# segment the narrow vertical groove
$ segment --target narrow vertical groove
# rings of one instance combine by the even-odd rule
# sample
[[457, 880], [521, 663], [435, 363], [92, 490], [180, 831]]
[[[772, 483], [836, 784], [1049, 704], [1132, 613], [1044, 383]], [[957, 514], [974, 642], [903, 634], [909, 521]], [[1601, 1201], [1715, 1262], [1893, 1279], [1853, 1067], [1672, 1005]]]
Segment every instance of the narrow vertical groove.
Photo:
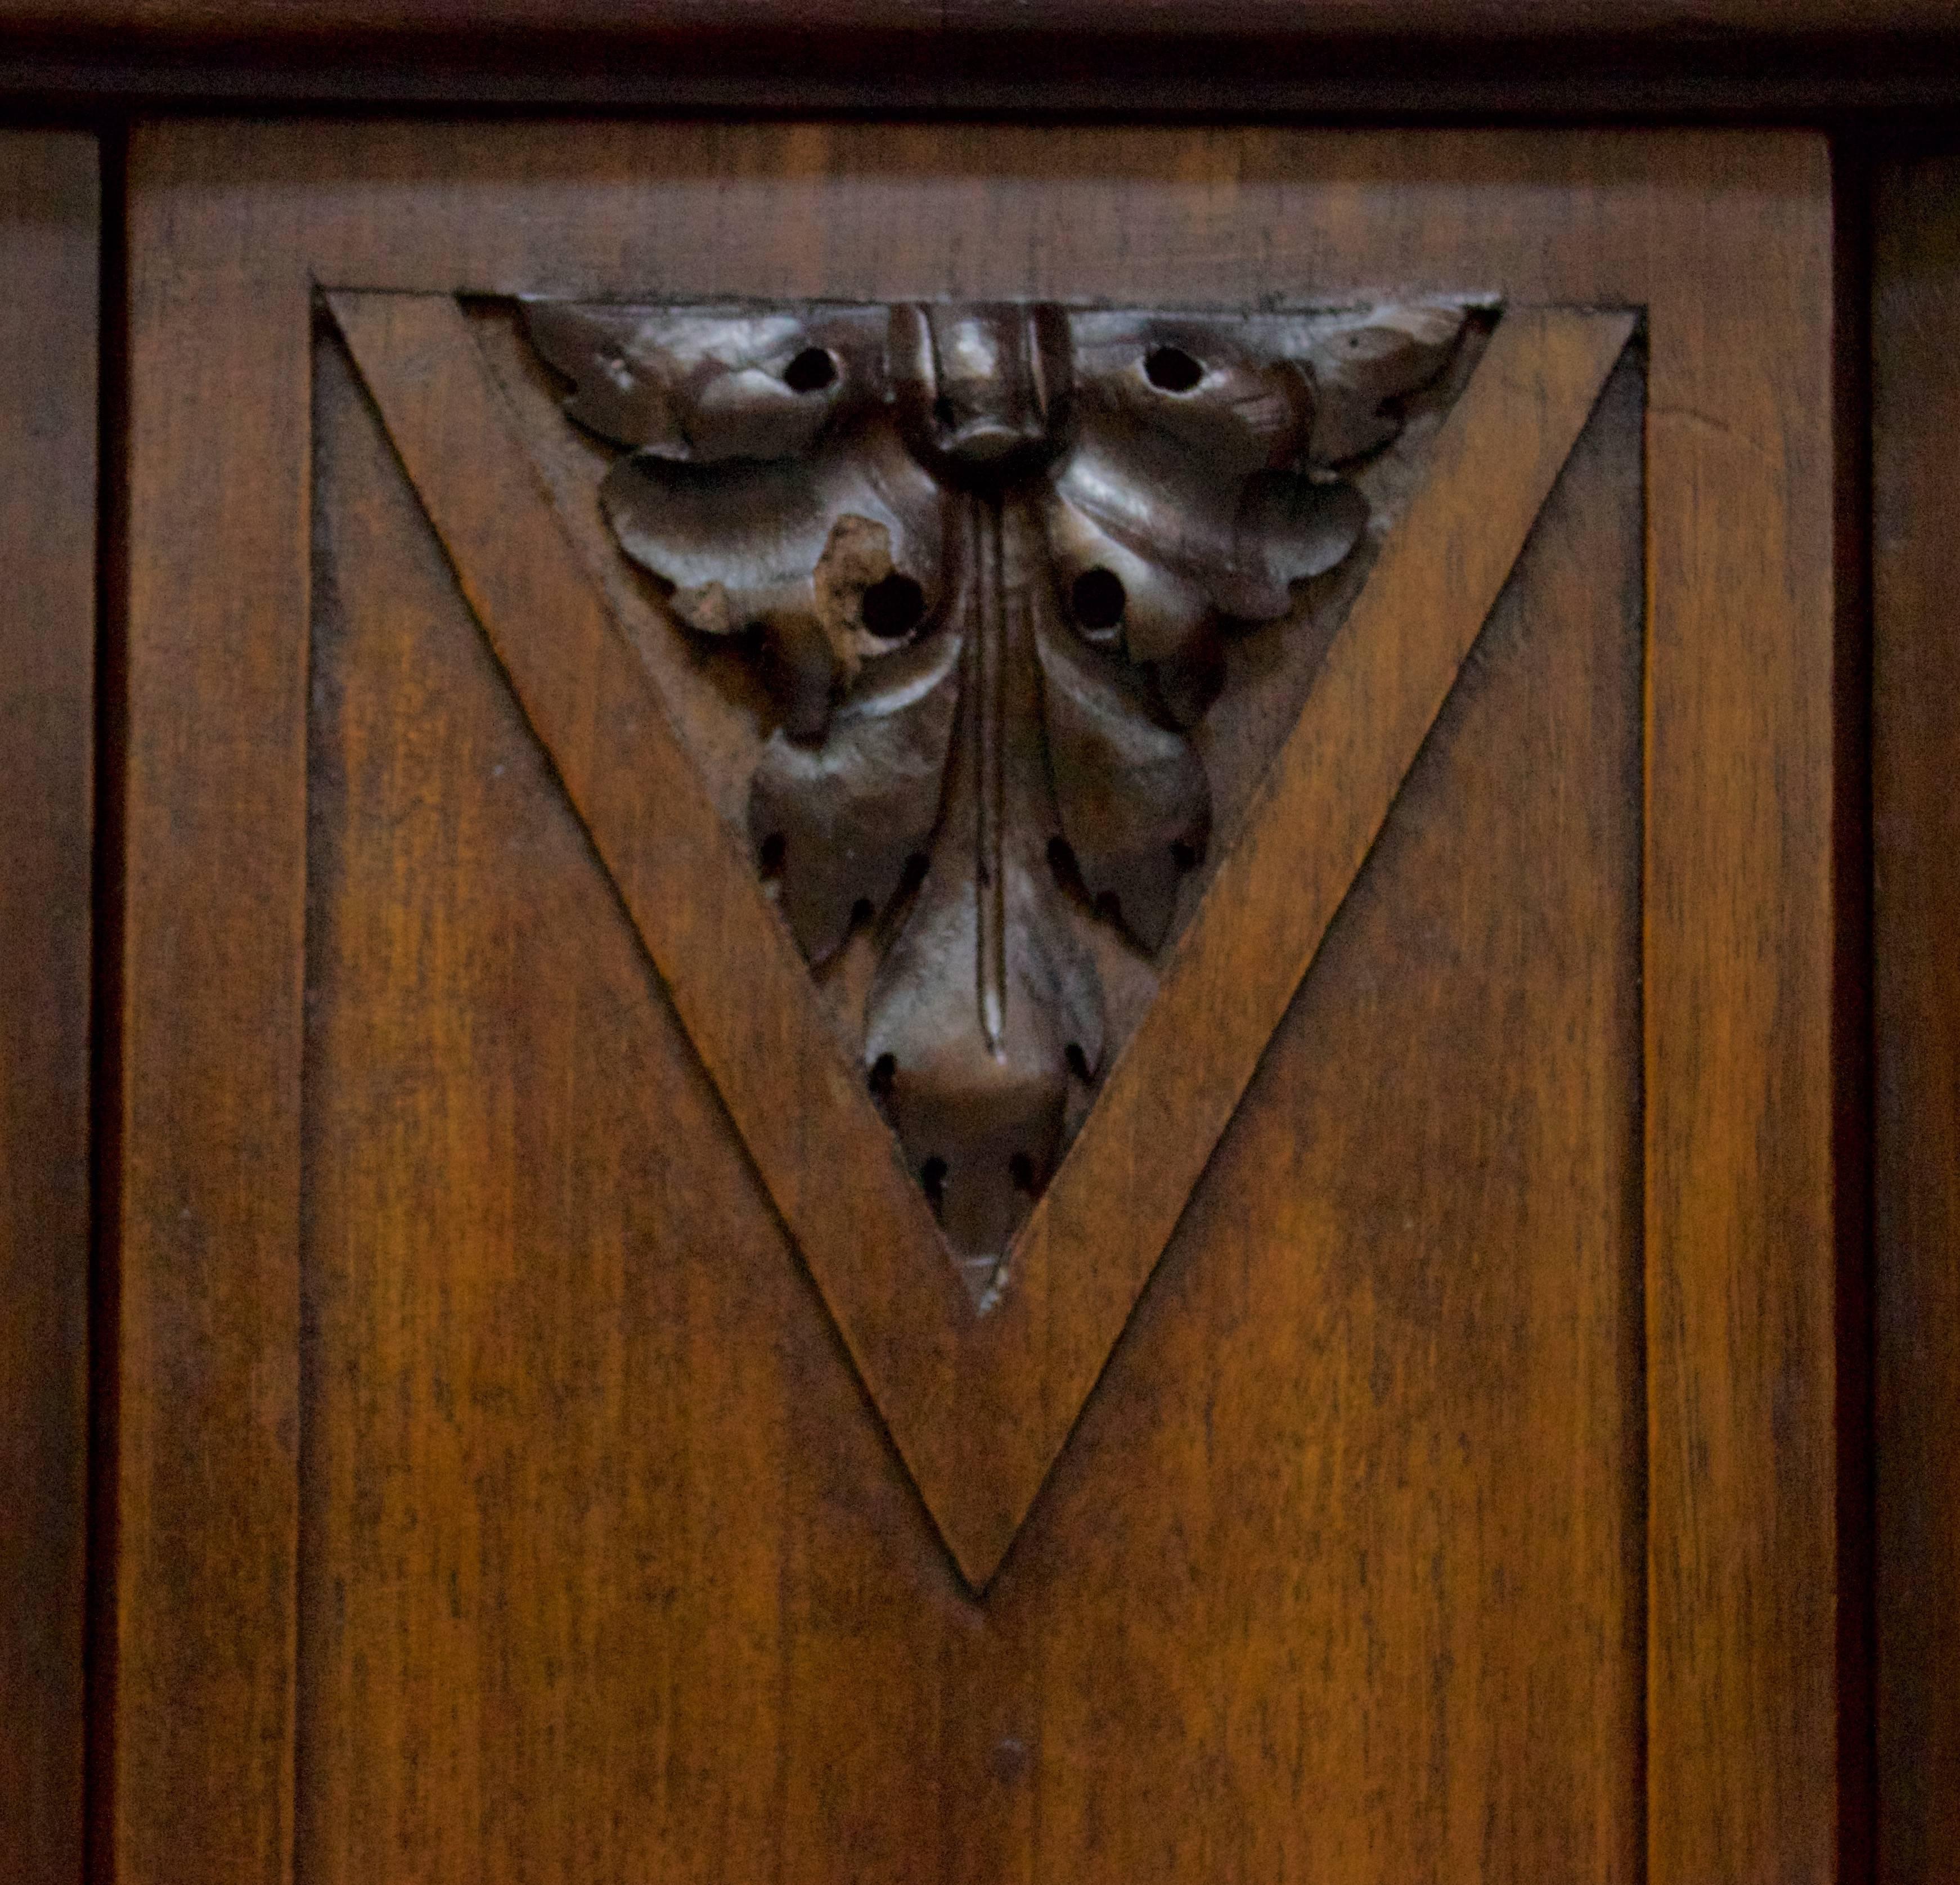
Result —
[[84, 1776], [84, 1873], [92, 1885], [113, 1885], [117, 1873], [115, 1793], [118, 1523], [123, 1041], [127, 697], [128, 494], [126, 475], [129, 339], [126, 132], [105, 131], [100, 147], [95, 719], [90, 1046], [91, 1205], [88, 1334], [89, 1420], [84, 1648], [86, 1717]]
[[1005, 1030], [1005, 920], [1003, 864], [1004, 789], [1004, 613], [1001, 505], [998, 498], [976, 501], [978, 595], [978, 628], [977, 793], [979, 1020], [989, 1048], [998, 1057], [1003, 1052]]
[[1834, 149], [1834, 552], [1835, 657], [1832, 682], [1832, 898], [1835, 928], [1831, 1049], [1834, 1077], [1832, 1137], [1837, 1261], [1836, 1420], [1839, 1885], [1868, 1885], [1876, 1871], [1877, 1603], [1874, 1256], [1876, 1246], [1874, 1122], [1876, 1043], [1873, 995], [1873, 664], [1872, 172], [1866, 153], [1841, 141]]

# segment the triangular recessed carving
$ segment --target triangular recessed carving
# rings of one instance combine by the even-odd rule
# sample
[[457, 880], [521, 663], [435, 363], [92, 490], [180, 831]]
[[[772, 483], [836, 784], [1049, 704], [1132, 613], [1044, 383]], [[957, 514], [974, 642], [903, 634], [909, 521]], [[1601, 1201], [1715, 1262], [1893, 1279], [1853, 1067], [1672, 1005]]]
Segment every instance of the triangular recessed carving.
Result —
[[[1064, 1087], [1099, 1072], [1099, 1093], [1006, 1255], [987, 1258], [990, 1313], [955, 1282], [946, 1247], [864, 1068], [842, 1052], [796, 944], [512, 435], [512, 416], [453, 300], [441, 296], [336, 294], [330, 299], [358, 367], [467, 596], [835, 1317], [927, 1505], [970, 1582], [982, 1586], [997, 1567], [1111, 1350], [1195, 1180], [1382, 820], [1631, 329], [1631, 316], [1563, 311], [1513, 312], [1442, 425], [1427, 479], [1335, 636], [1298, 723], [1169, 954], [1161, 989], [1106, 1073], [1089, 1057], [1080, 985], [1049, 963], [1037, 991], [1068, 1019], [1033, 1043], [1026, 1063], [1048, 1078], [1044, 1056], [1058, 1056]], [[983, 1051], [990, 992], [1010, 973], [1010, 900], [1045, 896], [1046, 839], [1071, 836], [1068, 787], [1023, 819], [1039, 851], [998, 823], [1011, 789], [1038, 801], [1046, 775], [998, 736], [1017, 710], [1054, 749], [1109, 737], [1109, 651], [1097, 648], [1093, 595], [1075, 600], [1068, 587], [1090, 574], [1129, 576], [1125, 606], [1153, 581], [1150, 534], [1121, 533], [1121, 463], [1080, 474], [1094, 500], [1074, 508], [1057, 498], [1056, 468], [1072, 465], [1042, 431], [1053, 370], [1039, 367], [1057, 311], [810, 310], [759, 419], [725, 397], [718, 422], [749, 463], [809, 396], [848, 404], [870, 313], [917, 330], [913, 361], [978, 358], [1018, 345], [1048, 389], [1032, 381], [999, 411], [977, 381], [938, 391], [886, 441], [921, 473], [941, 521], [931, 559], [894, 548], [919, 504], [816, 504], [795, 556], [751, 557], [754, 594], [726, 575], [688, 581], [669, 540], [644, 559], [708, 625], [768, 613], [764, 590], [791, 589], [779, 619], [793, 670], [800, 622], [824, 641], [822, 742], [759, 773], [753, 803], [791, 815], [801, 767], [820, 766], [841, 728], [862, 747], [892, 731], [873, 721], [883, 692], [925, 724], [899, 728], [896, 763], [929, 775], [943, 740], [950, 813], [972, 828], [953, 877], [954, 954], [972, 963], [971, 1006]], [[1230, 517], [1284, 513], [1322, 559], [1345, 527], [1340, 488], [1321, 474], [1232, 492]], [[620, 349], [604, 381], [574, 395], [605, 428], [648, 438], [675, 417], [673, 390], [635, 387], [633, 363]], [[1134, 316], [1082, 317], [1151, 396], [1150, 356], [1166, 379], [1184, 379], [1198, 352]], [[1246, 607], [1263, 559], [1283, 604], [1293, 550], [1223, 559], [1232, 565], [1187, 611], [1187, 648], [1214, 630], [1225, 584]], [[1172, 747], [1161, 791], [1141, 791], [1144, 850], [1194, 817], [1188, 769], [1180, 798]], [[835, 933], [842, 888], [807, 877], [791, 889], [791, 913], [806, 945]], [[1095, 855], [1153, 915], [1165, 860], [1124, 862], [1119, 845]], [[1160, 712], [1116, 726], [1178, 737], [1163, 696], [1186, 685], [1167, 638], [1157, 673]], [[832, 683], [853, 645], [891, 677], [839, 697]], [[963, 467], [956, 448], [1024, 455], [1011, 480]], [[878, 884], [918, 840], [908, 827], [881, 845]], [[615, 507], [672, 537], [676, 513]], [[1014, 559], [1060, 564], [1059, 582], [1034, 583]], [[875, 1011], [864, 1059], [874, 1075], [887, 1046]], [[889, 655], [853, 639], [899, 625]], [[896, 574], [919, 590], [866, 601]], [[894, 457], [879, 500], [912, 476]], [[971, 318], [975, 331], [941, 336], [934, 324]], [[991, 755], [976, 698], [995, 716]], [[597, 317], [565, 310], [545, 318], [575, 325]]]
[[[839, 954], [857, 944], [860, 988], [837, 989], [839, 1024], [985, 1311], [1000, 1297], [1011, 1240], [1055, 1171], [1155, 983], [1165, 944], [1194, 904], [1215, 820], [1208, 766], [1194, 740], [1249, 630], [1270, 622], [1310, 640], [1321, 625], [1293, 613], [1300, 584], [1333, 587], [1386, 519], [1348, 474], [1377, 465], [1417, 393], [1439, 414], [1462, 384], [1450, 367], [1474, 317], [1460, 302], [1250, 315], [1138, 313], [1015, 304], [629, 307], [527, 300], [521, 327], [571, 421], [614, 454], [568, 515], [603, 515], [612, 549], [660, 585], [665, 633], [735, 642], [774, 696], [773, 730], [753, 762], [740, 811], [756, 859], [813, 971], [834, 985]], [[505, 353], [503, 381], [520, 402], [534, 379]]]

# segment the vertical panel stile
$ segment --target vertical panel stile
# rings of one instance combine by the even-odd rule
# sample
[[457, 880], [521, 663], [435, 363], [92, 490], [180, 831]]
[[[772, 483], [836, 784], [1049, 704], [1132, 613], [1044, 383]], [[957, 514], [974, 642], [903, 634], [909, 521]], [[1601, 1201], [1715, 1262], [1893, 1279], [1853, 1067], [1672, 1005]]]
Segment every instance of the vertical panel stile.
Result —
[[168, 129], [138, 129], [130, 148], [129, 531], [119, 1460], [114, 1831], [118, 1885], [218, 1877], [279, 1884], [291, 1877], [298, 1340], [299, 1093], [304, 914], [309, 284], [281, 198], [255, 191], [250, 174], [205, 168]]
[[84, 1855], [84, 1606], [89, 1257], [88, 1023], [96, 559], [98, 158], [94, 139], [78, 135], [7, 132], [0, 141], [0, 742], [8, 788], [0, 811], [0, 1690], [8, 1717], [0, 1742], [0, 1861], [26, 1885], [78, 1885]]

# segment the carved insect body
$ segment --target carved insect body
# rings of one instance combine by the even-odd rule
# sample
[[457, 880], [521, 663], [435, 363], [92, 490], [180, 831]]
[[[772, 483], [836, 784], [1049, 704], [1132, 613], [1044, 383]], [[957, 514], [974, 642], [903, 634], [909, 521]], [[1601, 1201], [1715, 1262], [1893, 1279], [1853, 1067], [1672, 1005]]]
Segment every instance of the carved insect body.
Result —
[[1332, 469], [1387, 441], [1399, 425], [1392, 402], [1439, 371], [1464, 325], [1460, 307], [1421, 307], [1338, 315], [1182, 316], [1004, 304], [635, 310], [531, 301], [525, 314], [539, 352], [574, 382], [570, 416], [629, 451], [606, 476], [601, 501], [624, 552], [668, 584], [674, 615], [696, 632], [724, 635], [758, 627], [782, 716], [750, 782], [750, 835], [800, 947], [819, 966], [845, 944], [856, 916], [910, 899], [867, 996], [862, 1052], [867, 1075], [984, 1302], [996, 1264], [1054, 1167], [1105, 1056], [1102, 989], [1080, 925], [1113, 921], [1147, 954], [1160, 950], [1210, 829], [1210, 787], [1186, 735], [1220, 685], [1226, 625], [1283, 616], [1293, 584], [1341, 563], [1366, 529], [1366, 503]]

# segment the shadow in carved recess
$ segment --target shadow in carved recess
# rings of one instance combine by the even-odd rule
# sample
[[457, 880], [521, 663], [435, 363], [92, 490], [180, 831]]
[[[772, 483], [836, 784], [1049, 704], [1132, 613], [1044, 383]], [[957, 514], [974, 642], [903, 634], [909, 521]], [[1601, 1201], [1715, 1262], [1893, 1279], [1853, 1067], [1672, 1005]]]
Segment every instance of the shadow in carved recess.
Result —
[[[938, 1215], [982, 1307], [1019, 1226], [1077, 1130], [1105, 1068], [1155, 990], [1156, 966], [1198, 896], [1215, 829], [1233, 829], [1272, 751], [1292, 724], [1320, 655], [1420, 475], [1421, 451], [1468, 374], [1488, 319], [1468, 303], [1224, 316], [1064, 310], [1049, 304], [801, 305], [627, 308], [534, 299], [522, 305], [531, 347], [572, 386], [563, 409], [584, 429], [544, 444], [539, 462], [577, 533], [596, 475], [598, 514], [617, 549], [582, 545], [682, 718], [725, 812], [746, 822], [758, 866], [806, 956]], [[538, 372], [507, 314], [480, 309], [485, 342], [520, 411], [564, 382]]]

